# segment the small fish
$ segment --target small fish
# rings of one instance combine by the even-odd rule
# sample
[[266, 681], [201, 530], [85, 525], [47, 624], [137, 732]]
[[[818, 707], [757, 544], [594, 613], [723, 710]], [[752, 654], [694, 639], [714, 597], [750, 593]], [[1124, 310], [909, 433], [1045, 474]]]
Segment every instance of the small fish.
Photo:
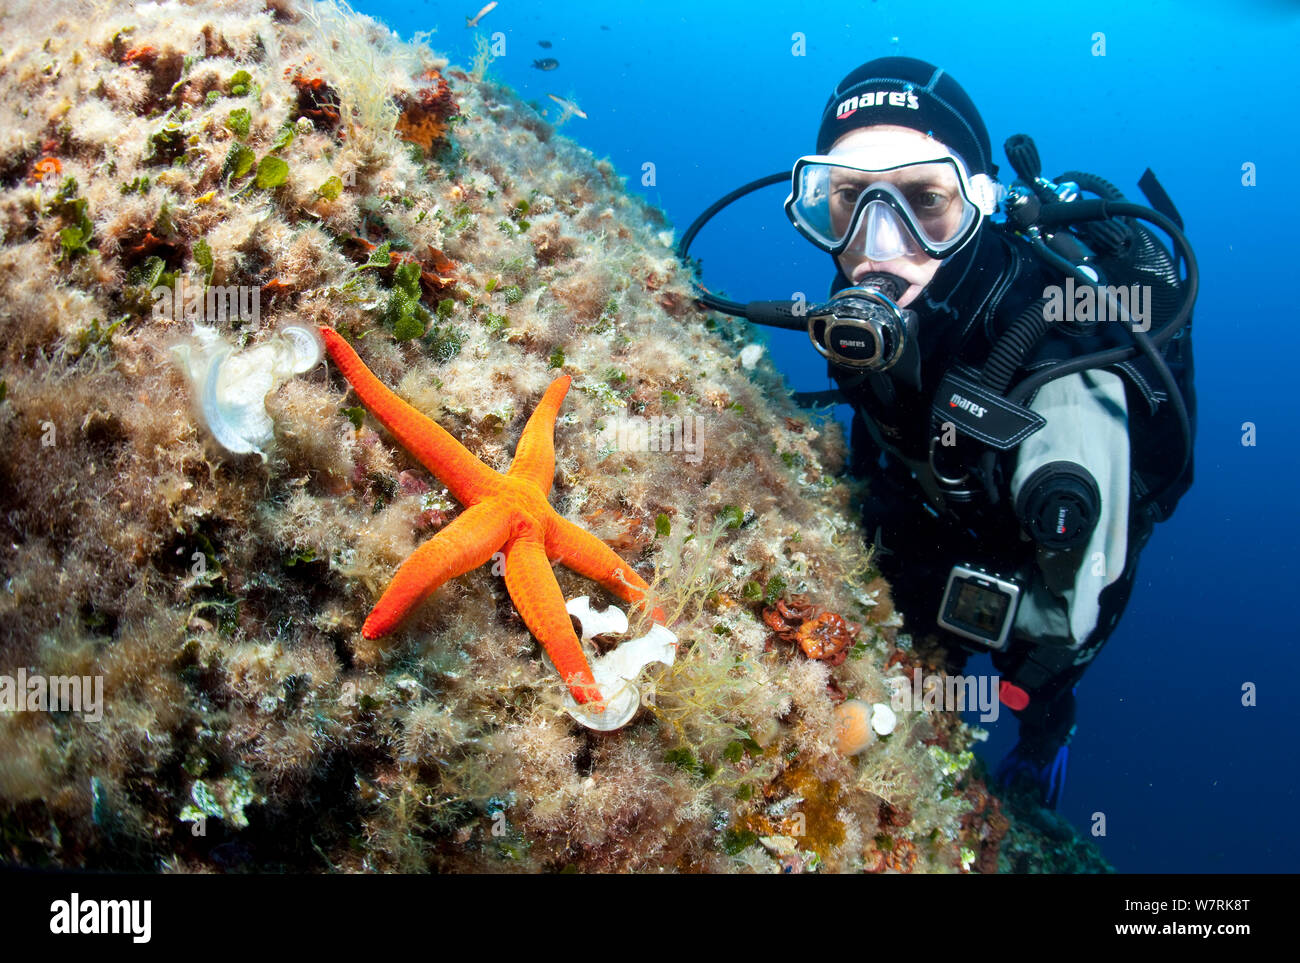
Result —
[[532, 66], [537, 69], [544, 71], [550, 71], [555, 69], [560, 65], [557, 59], [548, 57], [540, 60], [534, 60]]
[[466, 24], [467, 28], [477, 27], [481, 18], [493, 10], [498, 4], [497, 0], [487, 3], [473, 18], [466, 18]]
[[554, 94], [548, 94], [548, 97], [560, 106], [563, 110], [565, 114], [575, 115], [583, 119], [588, 119], [588, 115], [580, 109], [577, 105]]
[[608, 31], [611, 29], [609, 26], [601, 24], [600, 27], [601, 30]]
[[547, 40], [540, 40], [536, 43], [541, 47], [545, 49], [549, 49], [552, 47], [552, 43]]

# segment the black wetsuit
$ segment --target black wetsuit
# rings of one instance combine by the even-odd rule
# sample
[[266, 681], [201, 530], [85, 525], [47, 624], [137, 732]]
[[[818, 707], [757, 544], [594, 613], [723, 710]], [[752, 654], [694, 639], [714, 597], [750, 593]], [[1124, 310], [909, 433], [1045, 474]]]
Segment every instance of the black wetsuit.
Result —
[[[879, 532], [877, 564], [892, 585], [894, 600], [915, 640], [934, 634], [949, 651], [949, 667], [958, 672], [970, 644], [938, 626], [936, 618], [949, 571], [955, 563], [977, 563], [991, 572], [1009, 575], [1033, 571], [1037, 546], [1023, 534], [1007, 492], [1016, 450], [998, 455], [993, 482], [1001, 497], [994, 504], [979, 483], [969, 497], [934, 496], [912, 473], [918, 463], [928, 463], [936, 426], [930, 407], [939, 381], [954, 366], [979, 371], [997, 338], [1025, 307], [1062, 279], [1030, 251], [1026, 241], [987, 222], [969, 245], [945, 263], [912, 307], [919, 317], [920, 383], [898, 370], [864, 376], [832, 366], [831, 373], [855, 411], [852, 432], [853, 470], [869, 482], [863, 518], [868, 532]], [[992, 653], [1001, 675], [1030, 694], [1030, 708], [1020, 716], [1023, 725], [1056, 731], [1073, 718], [1072, 688], [1113, 630], [1129, 599], [1140, 553], [1157, 521], [1166, 517], [1191, 482], [1191, 463], [1157, 502], [1147, 497], [1179, 469], [1181, 448], [1177, 425], [1159, 380], [1144, 358], [1109, 368], [1122, 378], [1126, 395], [1132, 471], [1126, 563], [1121, 576], [1102, 591], [1096, 627], [1074, 648], [1014, 636], [1006, 651]], [[1153, 286], [1155, 329], [1170, 318], [1181, 294], [1172, 260], [1153, 235], [1144, 234], [1134, 254], [1105, 266], [1109, 283], [1128, 284], [1131, 278]], [[1121, 325], [1111, 324], [1086, 332], [1054, 330], [1031, 351], [1012, 383], [1054, 360], [1133, 343]], [[1192, 417], [1190, 324], [1165, 347], [1165, 357], [1181, 384]], [[953, 449], [937, 449], [942, 475], [953, 478], [977, 463], [984, 447], [966, 437]], [[833, 292], [850, 284], [838, 270]]]

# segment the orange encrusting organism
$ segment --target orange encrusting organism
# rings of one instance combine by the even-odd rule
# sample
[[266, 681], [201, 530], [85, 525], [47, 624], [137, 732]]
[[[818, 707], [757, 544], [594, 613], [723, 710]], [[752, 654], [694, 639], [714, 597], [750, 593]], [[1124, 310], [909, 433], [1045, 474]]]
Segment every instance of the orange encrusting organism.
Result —
[[46, 156], [37, 161], [33, 166], [27, 180], [28, 185], [34, 185], [41, 182], [44, 178], [50, 175], [59, 175], [62, 171], [62, 165], [59, 158], [51, 156]]
[[[599, 582], [624, 601], [645, 608], [650, 586], [602, 541], [559, 515], [547, 501], [555, 470], [553, 435], [556, 418], [571, 381], [567, 374], [553, 381], [527, 422], [511, 466], [504, 475], [489, 468], [436, 423], [399, 398], [368, 369], [348, 343], [331, 328], [319, 328], [328, 352], [368, 409], [467, 509], [405, 560], [363, 625], [362, 636], [373, 640], [388, 633], [425, 598], [446, 581], [488, 562], [499, 549], [504, 551], [505, 586], [526, 625], [543, 646], [578, 703], [600, 703], [601, 697], [569, 616], [551, 564], [554, 559], [579, 574]], [[661, 608], [650, 613], [656, 622], [665, 622]]]

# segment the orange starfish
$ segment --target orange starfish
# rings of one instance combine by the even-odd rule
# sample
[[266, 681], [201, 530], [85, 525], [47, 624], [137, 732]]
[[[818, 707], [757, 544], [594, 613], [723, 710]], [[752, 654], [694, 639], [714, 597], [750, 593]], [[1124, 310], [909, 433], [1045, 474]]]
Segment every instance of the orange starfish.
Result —
[[[329, 354], [369, 410], [467, 509], [406, 559], [361, 628], [364, 637], [373, 640], [388, 634], [416, 606], [446, 581], [483, 564], [504, 548], [504, 582], [519, 614], [546, 651], [578, 703], [603, 702], [567, 611], [550, 559], [596, 581], [627, 602], [645, 607], [650, 592], [647, 583], [603, 541], [558, 514], [547, 501], [555, 470], [553, 436], [556, 415], [572, 380], [566, 375], [554, 380], [526, 424], [511, 465], [504, 475], [486, 466], [444, 429], [398, 397], [369, 370], [346, 341], [331, 328], [319, 328]], [[650, 613], [656, 622], [665, 622], [661, 608]]]

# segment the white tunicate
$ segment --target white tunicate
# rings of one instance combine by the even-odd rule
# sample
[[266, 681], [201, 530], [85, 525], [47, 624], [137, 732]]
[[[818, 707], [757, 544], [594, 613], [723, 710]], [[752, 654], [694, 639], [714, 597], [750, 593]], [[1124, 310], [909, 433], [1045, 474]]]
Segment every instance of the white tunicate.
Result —
[[875, 703], [872, 708], [871, 725], [875, 732], [880, 736], [888, 735], [894, 731], [897, 723], [896, 715], [889, 705], [881, 703]]
[[323, 347], [315, 329], [294, 325], [284, 327], [267, 341], [255, 347], [239, 351], [214, 328], [195, 323], [193, 337], [171, 349], [191, 384], [198, 413], [220, 445], [234, 454], [256, 453], [265, 458], [264, 449], [273, 437], [273, 424], [265, 406], [267, 395], [292, 376], [311, 370], [323, 358]]
[[[565, 694], [565, 708], [574, 719], [589, 728], [600, 731], [609, 731], [620, 728], [634, 716], [641, 702], [640, 691], [636, 683], [643, 669], [653, 661], [672, 666], [676, 655], [677, 637], [662, 625], [656, 623], [645, 636], [622, 643], [605, 655], [590, 660], [590, 665], [598, 690], [605, 702], [604, 711], [594, 712], [577, 703], [570, 694]], [[628, 625], [626, 615], [615, 605], [600, 613], [591, 607], [587, 596], [568, 601], [566, 609], [581, 622], [583, 640], [602, 634], [626, 632]]]
[[763, 345], [755, 343], [747, 345], [740, 351], [739, 356], [742, 367], [747, 370], [751, 370], [755, 367], [761, 356], [764, 350]]
[[629, 623], [625, 614], [618, 606], [611, 606], [602, 612], [598, 611], [591, 606], [588, 596], [581, 596], [567, 602], [566, 608], [570, 615], [578, 619], [581, 627], [581, 638], [585, 641], [599, 635], [612, 634], [623, 634], [627, 632]]

